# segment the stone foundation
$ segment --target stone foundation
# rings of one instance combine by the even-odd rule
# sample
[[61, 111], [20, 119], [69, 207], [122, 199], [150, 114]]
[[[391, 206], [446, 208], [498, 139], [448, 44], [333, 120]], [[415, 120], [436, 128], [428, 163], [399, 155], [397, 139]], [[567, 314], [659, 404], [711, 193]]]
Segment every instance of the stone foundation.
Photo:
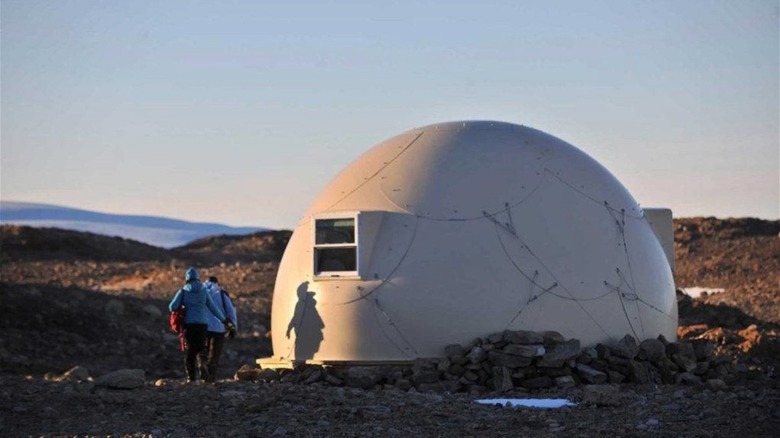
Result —
[[338, 365], [304, 365], [291, 369], [278, 370], [243, 367], [236, 373], [236, 379], [268, 382], [277, 381], [305, 384], [322, 382], [335, 386], [345, 386], [366, 389], [383, 387], [407, 390], [414, 388], [419, 391], [483, 393], [489, 391], [507, 391], [519, 388], [530, 390], [558, 387], [565, 388], [583, 384], [622, 383], [643, 384], [706, 384], [715, 389], [720, 388], [735, 377], [734, 367], [725, 359], [713, 358], [714, 343], [705, 339], [676, 342], [669, 342], [662, 337], [637, 342], [635, 338], [629, 335], [614, 343], [582, 348], [578, 339], [567, 340], [558, 332], [505, 331], [476, 339], [466, 346], [454, 344], [445, 347], [445, 358], [419, 359], [408, 365], [382, 365], [360, 366]]

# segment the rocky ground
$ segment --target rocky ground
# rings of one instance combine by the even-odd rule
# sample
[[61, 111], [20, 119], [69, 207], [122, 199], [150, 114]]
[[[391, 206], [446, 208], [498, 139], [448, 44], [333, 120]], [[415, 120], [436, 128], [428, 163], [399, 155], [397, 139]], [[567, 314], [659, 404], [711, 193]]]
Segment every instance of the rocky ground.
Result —
[[[570, 436], [775, 436], [780, 423], [780, 380], [776, 373], [780, 358], [780, 235], [779, 220], [693, 218], [676, 220], [677, 286], [725, 287], [725, 293], [691, 299], [680, 295], [680, 339], [708, 339], [716, 343], [715, 356], [732, 364], [737, 374], [724, 385], [581, 385], [565, 389], [518, 389], [479, 396], [493, 398], [568, 398], [577, 406], [551, 410], [478, 405], [473, 394], [402, 391], [395, 387], [363, 389], [331, 386], [323, 381], [307, 385], [288, 382], [258, 383], [231, 379], [238, 367], [270, 354], [270, 304], [276, 269], [290, 232], [261, 233], [244, 237], [214, 237], [169, 251], [129, 241], [80, 233], [6, 226], [0, 229], [0, 426], [3, 436]], [[218, 275], [238, 306], [240, 336], [227, 343], [219, 382], [216, 386], [182, 385], [181, 353], [176, 350], [177, 339], [167, 328], [167, 302], [180, 284], [185, 267], [195, 265], [206, 275]], [[120, 384], [106, 383], [116, 370], [139, 370], [120, 377]]]

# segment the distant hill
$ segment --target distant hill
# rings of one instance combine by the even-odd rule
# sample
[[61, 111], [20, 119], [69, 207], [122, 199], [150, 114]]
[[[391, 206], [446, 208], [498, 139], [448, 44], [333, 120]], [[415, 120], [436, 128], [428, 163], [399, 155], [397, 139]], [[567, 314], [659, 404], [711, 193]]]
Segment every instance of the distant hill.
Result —
[[268, 230], [260, 227], [234, 227], [213, 223], [197, 223], [161, 217], [111, 214], [51, 205], [21, 202], [0, 201], [0, 224], [23, 225], [37, 227], [57, 228], [125, 238], [164, 248], [178, 247], [195, 240], [214, 235], [243, 235]]
[[167, 262], [175, 259], [202, 265], [226, 263], [279, 262], [291, 235], [290, 230], [265, 231], [239, 236], [211, 236], [194, 241], [189, 244], [171, 249], [166, 249], [124, 238], [101, 235], [93, 233], [53, 228], [41, 228], [18, 225], [0, 225], [0, 261], [41, 261], [45, 260], [62, 262], [85, 261], [118, 262], [138, 262], [142, 261]]
[[154, 260], [165, 261], [172, 259], [171, 251], [165, 249], [128, 239], [55, 228], [39, 228], [16, 225], [0, 225], [0, 260], [31, 261], [35, 260], [125, 262]]

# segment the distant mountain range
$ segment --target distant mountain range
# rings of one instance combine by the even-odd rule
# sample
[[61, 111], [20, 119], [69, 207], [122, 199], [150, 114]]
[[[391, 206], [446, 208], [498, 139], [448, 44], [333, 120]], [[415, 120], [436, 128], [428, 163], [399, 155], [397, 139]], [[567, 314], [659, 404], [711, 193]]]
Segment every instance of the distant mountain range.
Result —
[[22, 202], [0, 201], [0, 224], [11, 224], [65, 229], [126, 238], [165, 248], [181, 246], [194, 240], [213, 235], [240, 235], [269, 230], [261, 227], [235, 227], [214, 223], [197, 223], [163, 217], [131, 215], [110, 214], [52, 205]]

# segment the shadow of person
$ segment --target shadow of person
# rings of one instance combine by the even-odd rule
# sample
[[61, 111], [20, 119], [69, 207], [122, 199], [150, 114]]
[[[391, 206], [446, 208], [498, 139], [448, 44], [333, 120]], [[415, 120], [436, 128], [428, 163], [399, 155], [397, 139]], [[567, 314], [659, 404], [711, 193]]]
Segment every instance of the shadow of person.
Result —
[[291, 319], [288, 325], [286, 333], [288, 339], [292, 331], [295, 330], [294, 353], [294, 360], [301, 361], [312, 359], [315, 353], [319, 350], [321, 342], [324, 339], [323, 334], [324, 323], [316, 308], [317, 301], [314, 299], [315, 293], [308, 290], [309, 281], [305, 281], [298, 286], [297, 291], [297, 295], [298, 299]]

